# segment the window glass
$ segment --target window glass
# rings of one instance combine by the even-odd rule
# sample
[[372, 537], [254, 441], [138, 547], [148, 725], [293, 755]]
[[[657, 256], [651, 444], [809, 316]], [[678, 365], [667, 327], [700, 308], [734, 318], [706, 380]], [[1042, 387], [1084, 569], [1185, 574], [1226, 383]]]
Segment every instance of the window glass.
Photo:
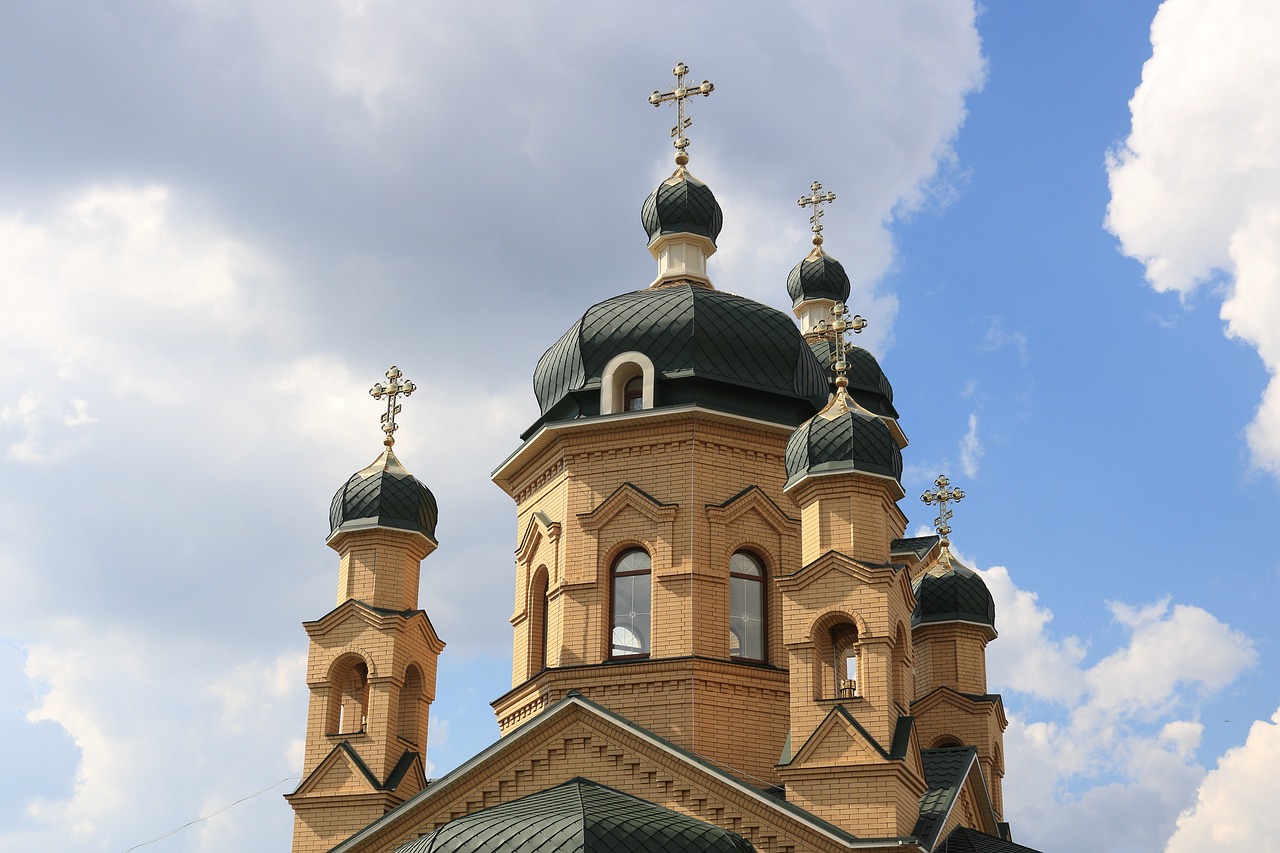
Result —
[[764, 570], [759, 560], [747, 552], [737, 552], [731, 557], [730, 572], [730, 627], [729, 647], [731, 657], [758, 660], [765, 660], [764, 638], [765, 634], [764, 617]]
[[612, 621], [611, 656], [647, 655], [650, 649], [651, 589], [651, 562], [648, 554], [641, 550], [633, 550], [622, 554], [614, 564], [612, 575]]
[[634, 411], [641, 411], [643, 408], [643, 376], [635, 376], [626, 383], [624, 390], [624, 400], [623, 411], [629, 412]]

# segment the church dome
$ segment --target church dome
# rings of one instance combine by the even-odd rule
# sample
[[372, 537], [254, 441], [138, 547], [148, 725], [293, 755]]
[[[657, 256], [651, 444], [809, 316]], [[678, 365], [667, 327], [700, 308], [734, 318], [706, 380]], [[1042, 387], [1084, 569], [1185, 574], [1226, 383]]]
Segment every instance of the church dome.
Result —
[[661, 235], [677, 233], [689, 233], [708, 238], [714, 243], [723, 227], [722, 210], [710, 188], [681, 166], [674, 174], [657, 187], [643, 203], [641, 214], [642, 222], [651, 243]]
[[789, 486], [812, 474], [837, 473], [865, 473], [891, 477], [899, 481], [902, 473], [901, 452], [889, 429], [881, 419], [861, 409], [845, 396], [839, 394], [825, 410], [795, 430], [788, 442], [785, 452], [785, 462]]
[[371, 465], [353, 474], [334, 496], [330, 510], [331, 538], [340, 532], [381, 527], [420, 533], [434, 541], [438, 514], [437, 502], [431, 491], [408, 471], [388, 447]]
[[841, 263], [824, 252], [820, 246], [816, 246], [809, 255], [792, 269], [787, 278], [787, 290], [793, 301], [793, 307], [810, 300], [825, 299], [840, 303], [846, 302], [850, 294], [850, 280]]
[[593, 305], [540, 359], [534, 373], [534, 388], [544, 420], [564, 420], [599, 414], [599, 389], [605, 368], [617, 354], [639, 352], [652, 361], [657, 385], [655, 406], [699, 404], [795, 424], [810, 416], [829, 394], [825, 373], [792, 320], [778, 310], [743, 297], [699, 285], [678, 283], [620, 295]]
[[923, 624], [950, 622], [964, 622], [978, 624], [995, 629], [995, 608], [994, 601], [982, 578], [975, 572], [962, 564], [951, 555], [945, 546], [936, 564], [918, 578], [912, 586], [918, 602], [911, 620], [913, 627]]
[[636, 853], [751, 853], [756, 849], [745, 839], [731, 832], [578, 776], [553, 788], [452, 820], [430, 834], [399, 847], [394, 853], [468, 853], [482, 849], [491, 853], [532, 853], [536, 851], [555, 851], [559, 853], [611, 853], [624, 850]]
[[[848, 391], [861, 407], [876, 415], [885, 416], [897, 420], [899, 416], [893, 405], [893, 388], [875, 358], [869, 351], [857, 346], [848, 346], [846, 352]], [[827, 366], [831, 365], [834, 352], [834, 344], [828, 337], [822, 337], [811, 341], [810, 346], [820, 364]], [[828, 366], [827, 373], [829, 381], [834, 385], [835, 377]]]

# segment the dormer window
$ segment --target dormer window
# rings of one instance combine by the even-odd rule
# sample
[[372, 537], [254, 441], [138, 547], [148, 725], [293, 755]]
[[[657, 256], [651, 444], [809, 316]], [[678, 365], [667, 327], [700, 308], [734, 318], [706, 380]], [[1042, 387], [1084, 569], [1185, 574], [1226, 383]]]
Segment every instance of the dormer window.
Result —
[[652, 361], [641, 352], [632, 351], [619, 354], [611, 359], [602, 371], [601, 384], [600, 414], [604, 415], [643, 411], [654, 407], [654, 396], [655, 369]]
[[627, 381], [624, 390], [624, 396], [623, 411], [630, 412], [642, 410], [644, 401], [643, 396], [643, 377], [638, 375]]

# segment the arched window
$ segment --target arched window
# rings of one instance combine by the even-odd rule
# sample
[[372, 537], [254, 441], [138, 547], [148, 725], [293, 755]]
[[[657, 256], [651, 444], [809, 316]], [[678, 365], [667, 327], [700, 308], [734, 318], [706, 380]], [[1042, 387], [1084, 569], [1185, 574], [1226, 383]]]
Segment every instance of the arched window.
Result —
[[732, 555], [730, 563], [730, 598], [729, 651], [732, 658], [765, 661], [765, 572], [761, 561], [748, 552], [740, 551]]
[[963, 741], [953, 735], [941, 735], [935, 739], [929, 748], [934, 749], [953, 748], [964, 747]]
[[529, 611], [530, 615], [530, 665], [531, 675], [543, 670], [547, 667], [548, 609], [547, 591], [548, 587], [548, 574], [544, 565], [538, 569], [534, 576], [530, 591]]
[[612, 608], [611, 657], [621, 657], [647, 655], [650, 649], [651, 595], [651, 561], [647, 552], [638, 549], [623, 552], [614, 563], [611, 574], [612, 592], [611, 596]]
[[644, 396], [644, 376], [636, 375], [626, 382], [624, 389], [623, 411], [628, 412], [639, 411], [643, 410]]
[[832, 628], [830, 634], [832, 656], [832, 669], [834, 676], [834, 696], [838, 698], [853, 698], [858, 696], [857, 677], [857, 630], [855, 625], [844, 623]]
[[397, 725], [399, 738], [413, 744], [418, 744], [420, 727], [420, 714], [423, 696], [423, 681], [421, 673], [416, 665], [410, 664], [406, 669], [403, 686], [400, 693]]
[[347, 654], [337, 659], [330, 668], [329, 689], [329, 698], [326, 716], [326, 729], [328, 734], [350, 734], [364, 731], [367, 721], [369, 695], [368, 666], [359, 655]]

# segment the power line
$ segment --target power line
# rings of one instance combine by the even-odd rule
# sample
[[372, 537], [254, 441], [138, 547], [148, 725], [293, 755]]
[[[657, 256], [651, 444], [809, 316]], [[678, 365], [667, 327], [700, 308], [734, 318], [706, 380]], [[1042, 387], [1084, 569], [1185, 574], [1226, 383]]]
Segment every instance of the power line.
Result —
[[288, 781], [301, 779], [301, 775], [290, 775], [257, 792], [243, 797], [209, 814], [190, 821], [153, 839], [135, 845], [122, 852], [128, 853], [150, 845], [165, 839], [188, 827], [210, 819], [224, 812], [241, 803], [267, 793]]

